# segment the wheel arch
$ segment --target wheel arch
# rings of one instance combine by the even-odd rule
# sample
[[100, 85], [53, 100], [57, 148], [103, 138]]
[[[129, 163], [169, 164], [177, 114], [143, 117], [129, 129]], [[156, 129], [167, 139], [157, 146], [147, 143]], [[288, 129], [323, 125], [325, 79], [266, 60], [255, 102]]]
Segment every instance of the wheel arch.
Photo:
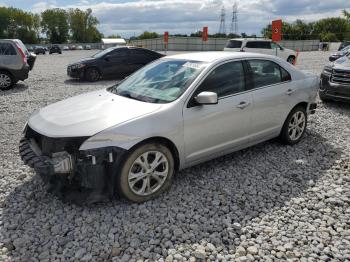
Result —
[[179, 170], [180, 165], [180, 161], [179, 152], [176, 146], [170, 139], [164, 137], [158, 136], [154, 136], [156, 137], [151, 137], [141, 141], [129, 149], [129, 151], [132, 151], [138, 147], [145, 144], [154, 142], [161, 143], [161, 144], [166, 146], [171, 152], [174, 158], [175, 168], [175, 170]]

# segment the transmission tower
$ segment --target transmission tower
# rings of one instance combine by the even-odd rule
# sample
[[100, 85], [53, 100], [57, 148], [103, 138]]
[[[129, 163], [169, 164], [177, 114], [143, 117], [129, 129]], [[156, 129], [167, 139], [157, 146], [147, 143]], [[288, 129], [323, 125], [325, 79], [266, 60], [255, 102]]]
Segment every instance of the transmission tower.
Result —
[[233, 6], [232, 17], [232, 19], [230, 29], [230, 34], [233, 34], [238, 35], [238, 21], [237, 17], [238, 11], [238, 5], [236, 1]]
[[223, 6], [221, 10], [220, 21], [219, 34], [226, 34], [226, 30], [225, 17], [226, 13], [225, 15], [225, 7]]

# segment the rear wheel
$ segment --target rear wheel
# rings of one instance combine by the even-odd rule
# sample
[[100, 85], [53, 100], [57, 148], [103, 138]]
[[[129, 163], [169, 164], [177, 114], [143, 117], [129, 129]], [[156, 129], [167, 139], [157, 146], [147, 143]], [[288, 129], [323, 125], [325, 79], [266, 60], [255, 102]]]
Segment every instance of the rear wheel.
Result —
[[280, 136], [281, 141], [286, 144], [292, 145], [298, 143], [302, 138], [306, 130], [307, 124], [307, 116], [305, 108], [301, 106], [298, 106], [291, 111], [286, 120], [283, 126]]
[[118, 175], [117, 185], [120, 193], [126, 198], [131, 201], [139, 203], [147, 201], [156, 198], [170, 186], [173, 174], [174, 174], [174, 159], [170, 150], [164, 145], [156, 143], [149, 143], [141, 146], [132, 151], [126, 159], [122, 168]]
[[85, 76], [86, 80], [91, 81], [89, 82], [94, 82], [99, 80], [100, 78], [100, 72], [95, 68], [88, 68], [85, 73]]
[[0, 71], [0, 90], [7, 90], [11, 88], [15, 83], [15, 82], [11, 74], [5, 71]]

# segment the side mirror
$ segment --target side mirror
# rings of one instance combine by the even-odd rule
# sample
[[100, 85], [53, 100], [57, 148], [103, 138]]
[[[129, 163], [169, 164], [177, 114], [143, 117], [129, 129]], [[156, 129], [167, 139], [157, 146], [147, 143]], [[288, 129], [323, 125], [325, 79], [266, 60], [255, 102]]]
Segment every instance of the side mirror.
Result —
[[217, 104], [218, 102], [218, 98], [217, 93], [213, 92], [202, 92], [198, 94], [194, 99], [198, 104], [203, 105], [210, 105]]

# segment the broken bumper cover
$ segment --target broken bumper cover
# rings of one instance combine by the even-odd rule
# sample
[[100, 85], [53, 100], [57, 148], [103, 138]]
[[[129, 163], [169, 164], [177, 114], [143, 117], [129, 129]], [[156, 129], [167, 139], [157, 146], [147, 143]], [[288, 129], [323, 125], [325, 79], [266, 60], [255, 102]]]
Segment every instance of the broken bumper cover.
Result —
[[115, 195], [115, 179], [123, 157], [125, 154], [126, 150], [118, 148], [112, 147], [83, 151], [79, 152], [79, 156], [72, 155], [67, 152], [52, 153], [50, 157], [44, 156], [34, 140], [27, 138], [20, 139], [19, 151], [21, 158], [25, 164], [33, 168], [37, 174], [41, 176], [43, 180], [51, 186], [50, 191], [57, 192], [62, 195], [63, 191], [70, 191], [78, 189], [81, 192], [83, 188], [99, 195], [105, 194], [111, 196]]

